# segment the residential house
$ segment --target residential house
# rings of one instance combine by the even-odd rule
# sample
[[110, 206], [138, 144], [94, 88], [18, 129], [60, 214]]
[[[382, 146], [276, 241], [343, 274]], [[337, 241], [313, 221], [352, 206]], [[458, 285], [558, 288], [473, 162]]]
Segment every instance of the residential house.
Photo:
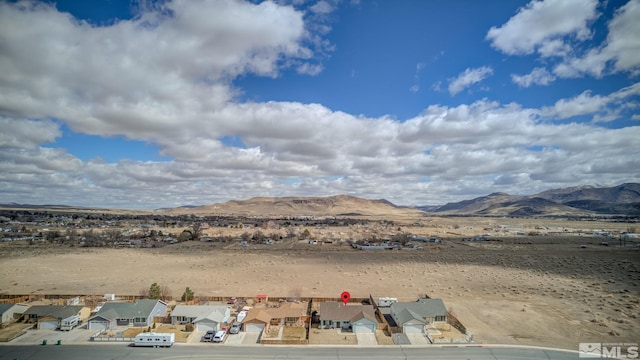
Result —
[[268, 330], [271, 320], [271, 315], [264, 309], [258, 308], [254, 308], [249, 310], [246, 316], [242, 322], [243, 330], [246, 332], [261, 332], [264, 330]]
[[398, 326], [403, 328], [403, 333], [424, 333], [426, 325], [433, 323], [447, 321], [447, 311], [443, 302], [441, 299], [421, 299], [415, 302], [398, 302], [391, 304], [391, 316]]
[[374, 309], [372, 305], [353, 304], [344, 304], [341, 302], [320, 302], [318, 313], [322, 327], [340, 328], [344, 330], [352, 329], [353, 333], [375, 333], [378, 324], [375, 315]]
[[310, 317], [308, 313], [308, 302], [286, 302], [275, 308], [271, 308], [265, 309], [271, 318], [270, 323], [273, 325], [296, 326], [307, 326], [310, 322]]
[[195, 305], [178, 305], [171, 311], [171, 324], [193, 324], [197, 330], [201, 330], [205, 331], [212, 330], [217, 331], [221, 329], [221, 324], [228, 323], [230, 318], [230, 311], [229, 307], [225, 306]]
[[6, 324], [11, 322], [21, 316], [29, 307], [29, 306], [25, 304], [21, 304], [0, 304], [0, 324]]
[[23, 314], [24, 319], [28, 322], [32, 322], [37, 323], [37, 329], [48, 329], [53, 330], [58, 329], [63, 321], [76, 317], [81, 321], [86, 320], [90, 314], [90, 308], [80, 305], [34, 305], [25, 310]]
[[242, 322], [244, 331], [249, 332], [260, 332], [264, 330], [268, 331], [270, 326], [308, 326], [310, 322], [310, 317], [308, 313], [308, 302], [285, 302], [278, 307], [270, 308], [254, 308], [249, 311]]
[[97, 313], [89, 319], [88, 326], [89, 329], [100, 330], [112, 329], [118, 326], [126, 326], [147, 327], [153, 325], [155, 316], [166, 316], [167, 305], [164, 301], [152, 299], [137, 300], [135, 303], [123, 302], [107, 302], [102, 305]]

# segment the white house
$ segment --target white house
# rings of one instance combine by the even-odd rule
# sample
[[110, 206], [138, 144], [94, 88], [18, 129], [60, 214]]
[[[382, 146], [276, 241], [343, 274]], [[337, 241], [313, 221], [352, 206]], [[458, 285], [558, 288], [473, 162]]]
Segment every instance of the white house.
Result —
[[319, 308], [318, 313], [320, 317], [321, 327], [333, 327], [345, 329], [351, 328], [353, 333], [375, 333], [377, 326], [377, 322], [373, 306], [369, 305], [355, 304], [344, 304], [341, 302], [321, 302]]
[[0, 304], [0, 315], [1, 319], [0, 324], [6, 324], [12, 322], [15, 318], [15, 314], [21, 315], [30, 307], [25, 304]]
[[167, 304], [160, 300], [144, 299], [138, 300], [134, 303], [124, 302], [107, 302], [102, 305], [99, 311], [88, 320], [88, 328], [94, 330], [105, 329], [112, 329], [118, 326], [134, 326], [145, 327], [154, 324], [154, 317], [166, 316]]
[[171, 320], [172, 324], [193, 324], [197, 330], [207, 331], [208, 330], [220, 330], [221, 324], [229, 322], [230, 316], [230, 309], [225, 306], [199, 305], [177, 305], [171, 313]]
[[403, 333], [425, 333], [425, 325], [437, 322], [447, 322], [447, 311], [442, 299], [421, 299], [415, 302], [396, 302], [391, 305], [391, 315], [398, 326], [403, 328]]

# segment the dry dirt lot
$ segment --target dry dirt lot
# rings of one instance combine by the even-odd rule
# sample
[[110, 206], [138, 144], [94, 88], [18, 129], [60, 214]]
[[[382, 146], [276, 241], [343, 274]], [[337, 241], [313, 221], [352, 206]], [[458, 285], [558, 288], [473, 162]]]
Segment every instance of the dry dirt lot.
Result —
[[309, 247], [263, 247], [244, 249], [207, 243], [184, 243], [159, 249], [126, 249], [46, 248], [15, 244], [0, 246], [0, 292], [12, 294], [136, 294], [154, 282], [168, 286], [178, 298], [188, 285], [197, 295], [252, 297], [259, 293], [280, 296], [337, 297], [346, 289], [354, 297], [367, 297], [370, 293], [413, 301], [420, 293], [443, 299], [446, 305], [474, 335], [475, 340], [487, 343], [529, 344], [576, 349], [579, 342], [637, 342], [640, 337], [640, 252], [636, 249], [593, 246], [581, 250], [578, 245], [585, 239], [565, 239], [534, 238], [529, 241], [508, 241], [477, 244], [450, 241], [440, 245], [428, 244], [420, 251], [360, 251], [343, 248], [305, 250]]

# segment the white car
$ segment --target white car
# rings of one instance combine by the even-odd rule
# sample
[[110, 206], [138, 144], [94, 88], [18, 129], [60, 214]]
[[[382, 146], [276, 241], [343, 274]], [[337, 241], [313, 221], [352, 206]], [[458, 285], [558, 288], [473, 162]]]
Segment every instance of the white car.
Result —
[[227, 332], [223, 330], [217, 332], [216, 333], [213, 338], [213, 342], [223, 342], [226, 336]]

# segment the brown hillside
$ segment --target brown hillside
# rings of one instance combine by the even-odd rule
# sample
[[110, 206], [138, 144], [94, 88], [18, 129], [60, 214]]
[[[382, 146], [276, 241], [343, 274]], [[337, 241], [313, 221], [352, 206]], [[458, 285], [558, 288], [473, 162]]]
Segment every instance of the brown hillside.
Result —
[[279, 198], [263, 197], [258, 197], [240, 201], [236, 200], [229, 201], [225, 203], [208, 205], [192, 208], [178, 208], [161, 210], [158, 212], [174, 215], [185, 214], [218, 215], [270, 216], [382, 216], [421, 216], [423, 212], [415, 209], [398, 207], [385, 200], [370, 200], [344, 195], [325, 197], [283, 197]]

